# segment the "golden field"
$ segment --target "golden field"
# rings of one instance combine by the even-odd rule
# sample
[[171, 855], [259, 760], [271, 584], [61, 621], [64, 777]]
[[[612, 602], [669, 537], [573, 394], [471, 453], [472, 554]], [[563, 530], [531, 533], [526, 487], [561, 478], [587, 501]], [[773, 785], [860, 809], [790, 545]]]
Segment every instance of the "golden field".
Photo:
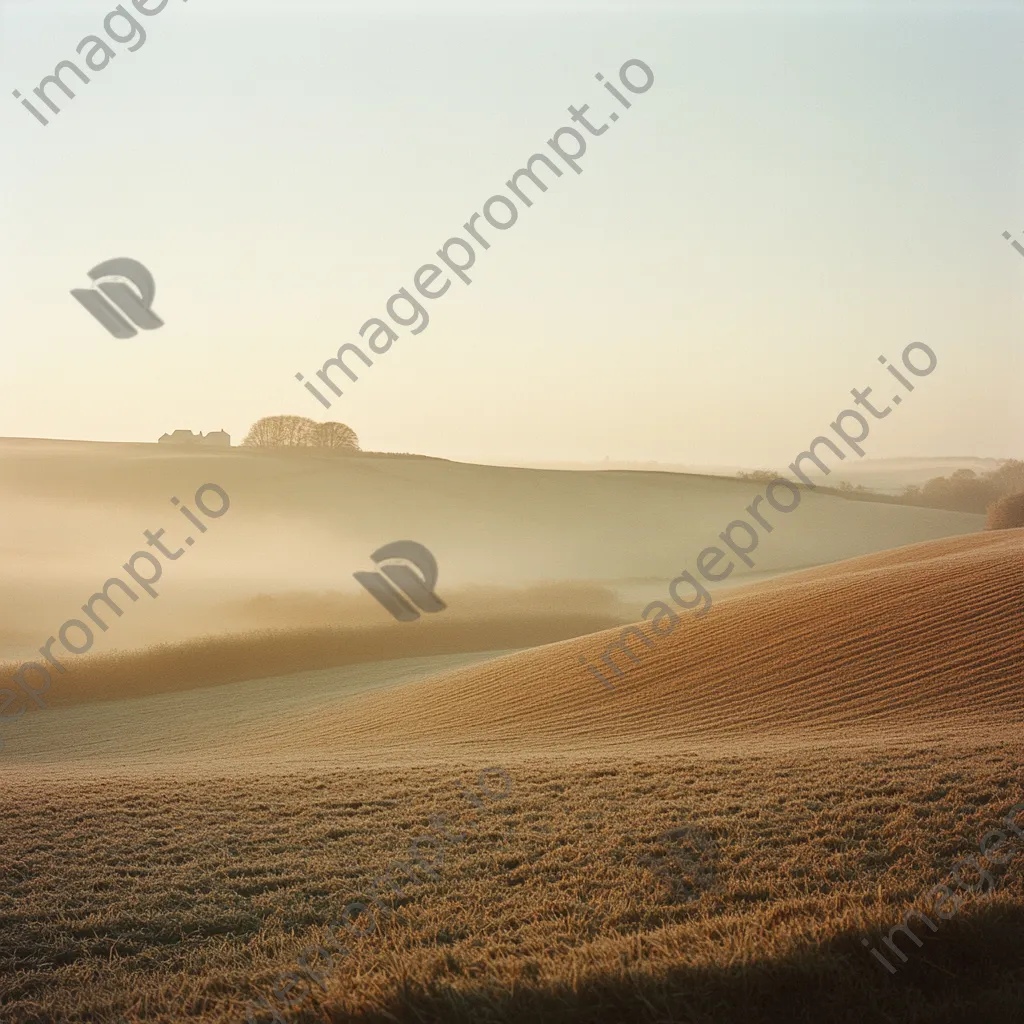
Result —
[[[980, 517], [814, 495], [763, 543], [757, 570], [715, 595], [714, 609], [641, 650], [609, 693], [586, 670], [649, 600], [744, 508], [757, 487], [737, 480], [660, 473], [570, 473], [369, 457], [345, 462], [229, 454], [147, 457], [140, 446], [95, 446], [89, 476], [64, 448], [29, 450], [25, 443], [3, 485], [10, 514], [39, 533], [7, 566], [26, 585], [24, 606], [8, 597], [7, 676], [141, 544], [140, 530], [173, 523], [166, 499], [214, 479], [231, 494], [232, 508], [161, 581], [161, 599], [129, 607], [92, 653], [55, 679], [48, 706], [0, 726], [6, 741], [0, 908], [0, 1019], [21, 1022], [263, 1021], [314, 1022], [940, 1022], [1020, 1018], [1024, 1002], [1024, 856], [984, 864], [995, 883], [922, 935], [922, 946], [896, 935], [908, 958], [893, 976], [869, 954], [907, 914], [1024, 799], [1024, 529], [980, 534]], [[414, 536], [436, 553], [448, 613], [398, 625], [346, 581], [381, 541]], [[282, 979], [323, 942], [345, 907], [375, 891], [379, 900], [369, 935], [341, 934], [346, 950], [280, 997]], [[396, 892], [377, 884], [392, 863], [407, 859], [414, 839], [427, 856]], [[496, 765], [512, 780], [508, 796], [471, 802], [481, 770]], [[47, 531], [64, 501], [96, 528], [78, 535]]]

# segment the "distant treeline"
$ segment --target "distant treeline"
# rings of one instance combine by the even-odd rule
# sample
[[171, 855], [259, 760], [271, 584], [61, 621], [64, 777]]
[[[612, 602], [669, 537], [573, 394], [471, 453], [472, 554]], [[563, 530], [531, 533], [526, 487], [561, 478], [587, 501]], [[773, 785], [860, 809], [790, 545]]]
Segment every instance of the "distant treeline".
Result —
[[[834, 487], [816, 486], [816, 492], [833, 494], [855, 499], [942, 509], [980, 514], [985, 514], [994, 503], [1005, 497], [1024, 492], [1024, 460], [1002, 460], [996, 469], [980, 475], [969, 469], [958, 469], [949, 476], [936, 477], [919, 486], [909, 485], [898, 495], [885, 495], [860, 485], [854, 485], [844, 481]], [[740, 479], [762, 482], [778, 479], [781, 474], [767, 470], [737, 473]], [[804, 489], [809, 489], [803, 484], [797, 484]]]
[[970, 512], [984, 513], [995, 502], [1004, 497], [1024, 491], [1024, 461], [1012, 459], [1002, 461], [995, 470], [979, 475], [968, 469], [958, 469], [948, 477], [937, 477], [930, 480], [921, 487], [912, 486], [905, 488], [900, 497], [904, 504], [928, 506]]

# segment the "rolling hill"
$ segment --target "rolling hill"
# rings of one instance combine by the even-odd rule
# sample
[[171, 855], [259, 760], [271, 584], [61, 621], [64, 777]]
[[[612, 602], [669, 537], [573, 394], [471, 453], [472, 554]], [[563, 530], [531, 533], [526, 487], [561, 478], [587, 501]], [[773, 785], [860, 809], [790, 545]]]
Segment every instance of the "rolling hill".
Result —
[[[213, 481], [230, 495], [230, 508], [181, 557], [164, 567], [158, 598], [135, 603], [96, 643], [96, 653], [251, 629], [358, 626], [390, 623], [389, 616], [351, 579], [354, 571], [372, 568], [369, 554], [386, 542], [408, 537], [428, 546], [440, 565], [439, 593], [455, 614], [469, 617], [484, 603], [488, 614], [503, 614], [502, 603], [515, 602], [517, 614], [551, 614], [549, 595], [532, 602], [501, 591], [568, 583], [591, 589], [571, 602], [573, 614], [606, 614], [620, 599], [629, 606], [613, 613], [629, 620], [649, 601], [663, 596], [664, 585], [738, 517], [764, 487], [730, 478], [654, 472], [577, 472], [476, 466], [420, 457], [367, 454], [347, 457], [314, 451], [197, 450], [163, 445], [0, 440], [4, 472], [0, 487], [7, 531], [0, 545], [0, 571], [10, 584], [0, 602], [0, 658], [27, 658], [138, 550], [149, 550], [142, 531], [166, 528], [165, 545], [181, 545], [192, 526], [170, 502], [173, 496], [190, 506], [197, 487]], [[751, 568], [740, 564], [723, 587], [912, 543], [974, 532], [984, 524], [981, 516], [863, 501], [810, 492], [760, 546]]]

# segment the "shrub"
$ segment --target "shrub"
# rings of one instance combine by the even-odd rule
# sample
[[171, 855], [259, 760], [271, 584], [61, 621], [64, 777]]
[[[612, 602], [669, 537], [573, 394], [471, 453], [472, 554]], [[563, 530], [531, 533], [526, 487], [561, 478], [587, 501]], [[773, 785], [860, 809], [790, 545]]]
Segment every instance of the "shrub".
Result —
[[986, 530], [992, 530], [1024, 528], [1024, 491], [1004, 496], [989, 506], [986, 526]]
[[780, 478], [783, 475], [773, 470], [760, 469], [752, 471], [741, 471], [736, 474], [738, 479], [748, 481], [769, 483]]

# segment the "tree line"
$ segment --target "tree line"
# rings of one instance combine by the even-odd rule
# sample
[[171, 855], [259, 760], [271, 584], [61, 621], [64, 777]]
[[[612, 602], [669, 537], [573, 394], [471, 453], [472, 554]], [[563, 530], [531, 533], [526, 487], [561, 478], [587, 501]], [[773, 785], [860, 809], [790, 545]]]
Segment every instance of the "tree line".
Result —
[[306, 417], [291, 415], [276, 415], [261, 418], [253, 424], [242, 442], [242, 446], [258, 448], [300, 447], [309, 448], [321, 448], [351, 451], [361, 451], [356, 432], [345, 423], [331, 422], [318, 423]]
[[[1024, 460], [1008, 459], [1000, 462], [996, 469], [980, 474], [966, 468], [955, 470], [951, 475], [932, 478], [923, 484], [905, 486], [899, 495], [889, 495], [843, 481], [832, 487], [819, 484], [814, 489], [820, 494], [838, 494], [850, 498], [982, 514], [989, 513], [990, 521], [1002, 523], [1009, 521], [1024, 527]], [[738, 478], [755, 482], [769, 482], [784, 475], [770, 469], [737, 473]], [[800, 489], [808, 489], [804, 483], [798, 483]]]
[[947, 509], [957, 511], [984, 513], [998, 500], [1024, 491], [1024, 460], [1009, 459], [1001, 462], [995, 470], [978, 475], [971, 469], [958, 469], [948, 477], [937, 477], [928, 481], [920, 487], [908, 486], [901, 495], [902, 502], [906, 504]]

